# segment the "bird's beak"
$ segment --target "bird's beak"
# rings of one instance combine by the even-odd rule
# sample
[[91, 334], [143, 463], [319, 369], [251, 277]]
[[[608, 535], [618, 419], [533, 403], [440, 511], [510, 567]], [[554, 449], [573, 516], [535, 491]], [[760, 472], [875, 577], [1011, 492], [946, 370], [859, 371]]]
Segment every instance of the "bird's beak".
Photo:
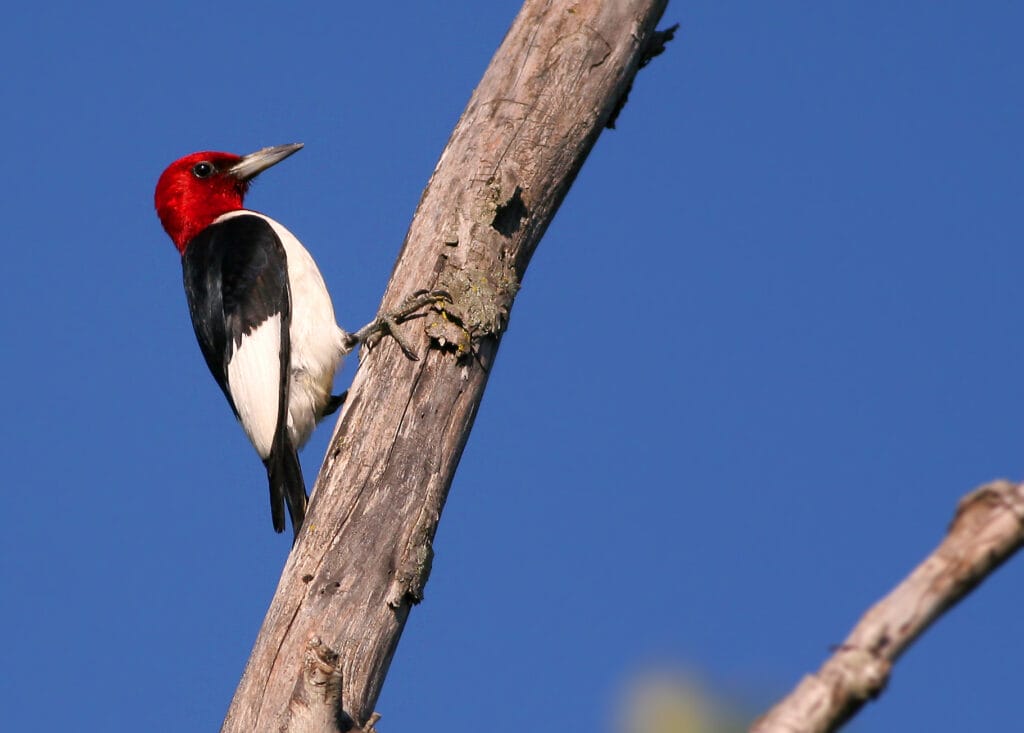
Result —
[[249, 181], [263, 171], [293, 154], [303, 147], [303, 143], [293, 143], [284, 145], [268, 147], [246, 155], [238, 162], [226, 171], [227, 173], [241, 181]]

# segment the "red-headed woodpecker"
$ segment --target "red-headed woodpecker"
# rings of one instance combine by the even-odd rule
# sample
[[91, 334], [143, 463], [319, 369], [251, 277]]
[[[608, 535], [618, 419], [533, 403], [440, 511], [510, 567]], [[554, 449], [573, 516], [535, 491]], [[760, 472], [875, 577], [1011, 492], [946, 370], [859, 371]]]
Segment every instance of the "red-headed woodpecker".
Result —
[[269, 216], [243, 208], [243, 200], [252, 178], [302, 148], [301, 143], [263, 149], [243, 157], [223, 152], [197, 152], [175, 161], [160, 176], [155, 193], [155, 206], [160, 220], [182, 256], [185, 289], [194, 330], [208, 366], [267, 469], [273, 525], [277, 533], [284, 530], [286, 504], [296, 536], [306, 513], [307, 498], [297, 452], [310, 436], [318, 420], [337, 409], [344, 397], [330, 395], [335, 373], [354, 339], [337, 325], [330, 296], [313, 258], [292, 233]]

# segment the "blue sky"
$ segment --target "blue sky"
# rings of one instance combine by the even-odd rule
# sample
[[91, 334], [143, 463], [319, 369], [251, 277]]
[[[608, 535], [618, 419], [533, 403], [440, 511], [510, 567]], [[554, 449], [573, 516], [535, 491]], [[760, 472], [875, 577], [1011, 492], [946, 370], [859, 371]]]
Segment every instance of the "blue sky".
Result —
[[[673, 1], [665, 19], [682, 25], [669, 51], [642, 73], [615, 130], [602, 136], [531, 263], [441, 523], [426, 601], [412, 613], [378, 706], [384, 730], [610, 730], [629, 688], [654, 669], [689, 675], [752, 718], [819, 664], [861, 613], [937, 544], [960, 496], [987, 479], [1024, 475], [1021, 305], [1024, 77], [1019, 35], [1024, 13], [1016, 3], [726, 3]], [[299, 140], [307, 148], [259, 180], [248, 202], [286, 223], [317, 256], [343, 326], [354, 328], [372, 318], [418, 197], [457, 118], [519, 6], [516, 2], [426, 4], [400, 0], [386, 4], [54, 4], [10, 7], [0, 28], [7, 247], [0, 311], [6, 342], [3, 444], [8, 519], [0, 538], [0, 623], [7, 629], [0, 703], [8, 731], [212, 731], [220, 725], [290, 545], [271, 530], [262, 468], [207, 372], [188, 322], [178, 257], [151, 210], [154, 182], [169, 161], [197, 149], [249, 150]], [[851, 726], [855, 730], [1013, 730], [1024, 648], [1016, 623], [1024, 597], [1024, 566], [1017, 559], [929, 632], [897, 667], [888, 691]], [[331, 430], [323, 426], [302, 455], [308, 477], [315, 474]]]

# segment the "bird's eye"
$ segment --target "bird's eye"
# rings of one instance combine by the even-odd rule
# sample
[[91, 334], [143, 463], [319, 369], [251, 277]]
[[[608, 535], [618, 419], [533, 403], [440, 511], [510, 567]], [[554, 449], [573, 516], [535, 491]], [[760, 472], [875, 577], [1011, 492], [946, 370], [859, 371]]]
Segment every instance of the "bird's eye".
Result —
[[214, 167], [210, 162], [203, 161], [194, 165], [192, 169], [192, 173], [196, 178], [201, 179], [207, 178], [214, 173]]

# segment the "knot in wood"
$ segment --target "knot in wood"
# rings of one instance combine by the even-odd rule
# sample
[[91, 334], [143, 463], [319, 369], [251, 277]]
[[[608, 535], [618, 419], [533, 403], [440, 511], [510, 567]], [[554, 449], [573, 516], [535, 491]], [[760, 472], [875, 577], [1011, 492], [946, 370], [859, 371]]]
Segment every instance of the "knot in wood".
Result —
[[835, 659], [845, 681], [845, 686], [854, 698], [862, 700], [873, 699], [885, 688], [891, 669], [891, 662], [875, 653], [859, 647], [844, 647]]

